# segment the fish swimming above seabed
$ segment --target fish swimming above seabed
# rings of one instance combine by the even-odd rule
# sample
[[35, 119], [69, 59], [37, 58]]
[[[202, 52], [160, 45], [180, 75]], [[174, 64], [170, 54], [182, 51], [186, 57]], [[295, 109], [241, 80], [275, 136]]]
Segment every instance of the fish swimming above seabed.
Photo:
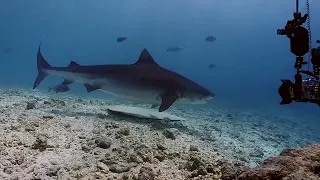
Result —
[[117, 42], [121, 42], [129, 38], [125, 37], [118, 37], [117, 40]]
[[212, 36], [209, 36], [204, 40], [208, 42], [212, 42], [216, 41], [216, 37]]
[[182, 104], [204, 104], [215, 97], [213, 93], [189, 79], [172, 71], [166, 69], [157, 64], [147, 50], [143, 49], [138, 60], [132, 64], [97, 65], [85, 66], [80, 65], [73, 61], [71, 61], [68, 67], [53, 67], [45, 60], [41, 53], [39, 44], [37, 56], [38, 75], [32, 89], [36, 89], [48, 74], [53, 75], [60, 76], [64, 78], [63, 84], [68, 85], [77, 82], [83, 83], [88, 93], [97, 90], [101, 90], [114, 96], [138, 103], [149, 104], [160, 106], [158, 110], [160, 112], [167, 110], [173, 103]]
[[212, 69], [217, 66], [215, 64], [211, 64], [207, 66], [211, 69]]
[[184, 47], [176, 46], [168, 48], [167, 49], [166, 51], [169, 52], [176, 52], [180, 51], [184, 49]]
[[2, 51], [5, 53], [9, 53], [12, 52], [12, 48], [6, 48]]
[[51, 88], [52, 87], [49, 87], [48, 92], [52, 91], [51, 90], [57, 93], [60, 93], [69, 91], [71, 89], [67, 86], [69, 85], [61, 84], [59, 84], [55, 86]]

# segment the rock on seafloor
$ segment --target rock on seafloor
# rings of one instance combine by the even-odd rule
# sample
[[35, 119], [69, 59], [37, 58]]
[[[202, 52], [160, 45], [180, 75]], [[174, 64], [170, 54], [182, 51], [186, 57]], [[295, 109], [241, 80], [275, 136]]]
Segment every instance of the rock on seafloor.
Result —
[[320, 180], [320, 144], [314, 144], [305, 148], [297, 149], [285, 149], [280, 155], [276, 157], [272, 157], [264, 161], [260, 167], [254, 168], [243, 173], [236, 179], [239, 180], [298, 180]]

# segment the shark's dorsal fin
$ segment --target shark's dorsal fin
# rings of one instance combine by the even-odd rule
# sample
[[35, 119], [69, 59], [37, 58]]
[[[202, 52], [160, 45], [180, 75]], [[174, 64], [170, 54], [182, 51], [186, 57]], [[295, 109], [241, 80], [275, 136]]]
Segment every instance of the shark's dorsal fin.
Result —
[[150, 64], [154, 65], [158, 65], [154, 60], [150, 54], [146, 49], [143, 49], [138, 60], [135, 64], [147, 64], [152, 65]]
[[73, 67], [77, 67], [82, 66], [77, 63], [73, 61], [71, 61], [69, 65], [67, 66], [71, 68]]

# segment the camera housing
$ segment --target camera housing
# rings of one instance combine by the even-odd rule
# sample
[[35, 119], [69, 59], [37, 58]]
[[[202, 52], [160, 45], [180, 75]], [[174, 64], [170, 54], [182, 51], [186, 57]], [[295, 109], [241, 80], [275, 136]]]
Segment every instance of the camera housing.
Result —
[[311, 60], [312, 64], [316, 66], [320, 66], [320, 47], [316, 48], [313, 48], [311, 51]]

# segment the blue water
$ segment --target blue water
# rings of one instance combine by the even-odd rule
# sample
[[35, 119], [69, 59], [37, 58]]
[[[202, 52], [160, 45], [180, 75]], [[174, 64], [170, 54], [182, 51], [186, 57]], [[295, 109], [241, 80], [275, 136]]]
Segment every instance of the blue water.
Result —
[[[297, 123], [308, 124], [315, 129], [320, 125], [320, 109], [316, 104], [295, 103], [284, 106], [279, 106], [278, 88], [281, 84], [280, 79], [285, 78], [293, 79], [295, 71], [293, 67], [295, 59], [294, 55], [290, 53], [288, 37], [276, 35], [276, 30], [285, 26], [287, 20], [292, 19], [292, 14], [295, 8], [295, 2], [291, 0], [280, 1], [276, 0], [250, 0], [246, 1], [230, 0], [225, 1], [209, 0], [127, 0], [112, 1], [102, 0], [89, 1], [85, 0], [61, 0], [51, 1], [29, 0], [1, 0], [0, 5], [0, 57], [1, 61], [0, 72], [0, 79], [1, 87], [18, 87], [31, 89], [37, 75], [36, 62], [36, 55], [39, 43], [42, 42], [42, 52], [47, 61], [54, 66], [67, 66], [71, 60], [83, 65], [106, 64], [116, 64], [135, 63], [142, 49], [146, 48], [160, 65], [166, 68], [177, 72], [193, 80], [214, 92], [217, 96], [208, 106], [259, 112], [264, 115], [275, 116], [290, 115], [299, 119]], [[315, 47], [315, 40], [320, 38], [320, 1], [311, 0], [311, 9], [312, 42]], [[49, 76], [38, 88], [47, 90], [48, 86], [52, 86], [61, 82], [61, 78]], [[84, 93], [88, 96], [107, 96], [99, 92], [86, 94], [84, 87], [79, 84], [71, 85], [72, 92]], [[173, 46], [186, 46], [183, 51], [175, 53], [167, 53], [166, 49]], [[213, 44], [203, 41], [210, 34], [218, 39]], [[125, 36], [129, 39], [121, 43], [115, 41], [120, 36]], [[300, 12], [305, 13], [305, 1], [301, 1]], [[6, 48], [12, 48], [11, 52], [3, 53]], [[208, 64], [216, 64], [213, 69], [208, 68]], [[312, 137], [320, 140], [320, 132], [318, 137]]]

